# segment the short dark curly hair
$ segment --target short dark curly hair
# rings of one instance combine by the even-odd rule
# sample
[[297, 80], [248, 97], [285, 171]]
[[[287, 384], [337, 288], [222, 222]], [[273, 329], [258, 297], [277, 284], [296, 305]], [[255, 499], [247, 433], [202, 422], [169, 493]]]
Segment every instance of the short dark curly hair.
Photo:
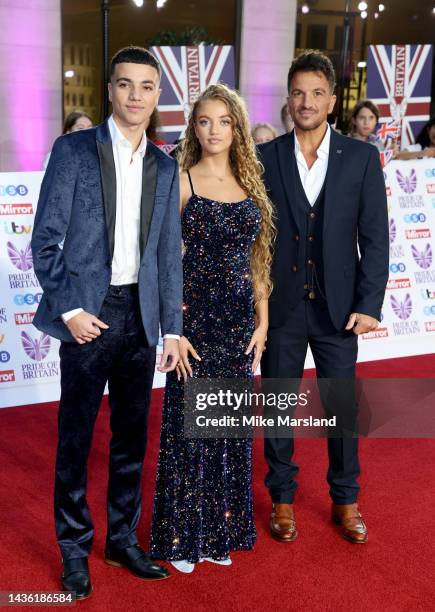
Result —
[[326, 55], [318, 51], [312, 50], [308, 50], [303, 53], [294, 59], [291, 65], [288, 73], [287, 86], [288, 92], [290, 92], [291, 81], [296, 72], [320, 72], [324, 74], [330, 86], [331, 92], [334, 92], [336, 84], [335, 70], [331, 61]]
[[155, 68], [160, 78], [161, 78], [161, 65], [153, 54], [145, 48], [138, 46], [128, 46], [117, 51], [111, 59], [110, 68], [110, 76], [114, 75], [115, 65], [122, 63], [132, 63], [149, 65]]

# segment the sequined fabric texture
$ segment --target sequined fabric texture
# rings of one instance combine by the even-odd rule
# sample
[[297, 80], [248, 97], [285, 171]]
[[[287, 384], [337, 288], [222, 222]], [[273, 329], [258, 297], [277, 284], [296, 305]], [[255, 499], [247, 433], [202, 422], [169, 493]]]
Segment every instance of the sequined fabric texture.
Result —
[[[172, 372], [167, 378], [162, 419], [161, 438], [151, 539], [151, 555], [155, 558], [170, 560], [185, 559], [196, 564], [201, 557], [226, 558], [232, 550], [252, 549], [256, 537], [253, 516], [252, 483], [252, 441], [247, 439], [185, 439], [183, 433], [183, 407], [184, 385]], [[198, 352], [201, 361], [190, 359], [195, 377], [224, 378], [248, 378], [252, 376], [251, 367], [253, 356], [244, 354], [254, 330], [254, 307], [250, 268], [252, 246], [260, 228], [261, 216], [257, 207], [250, 198], [237, 203], [220, 203], [194, 194], [186, 204], [182, 221], [185, 251], [183, 260], [184, 282], [184, 334]]]

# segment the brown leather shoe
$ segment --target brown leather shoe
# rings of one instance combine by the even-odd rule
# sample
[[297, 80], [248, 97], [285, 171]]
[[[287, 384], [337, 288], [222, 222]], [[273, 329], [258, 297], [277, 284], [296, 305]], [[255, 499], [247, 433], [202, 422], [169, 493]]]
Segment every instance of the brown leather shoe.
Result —
[[282, 542], [292, 542], [297, 538], [298, 534], [294, 515], [293, 504], [281, 503], [275, 503], [272, 507], [272, 512], [270, 522], [270, 532], [272, 537]]
[[347, 540], [353, 543], [360, 544], [366, 543], [368, 540], [368, 533], [367, 528], [358, 509], [358, 505], [356, 504], [351, 504], [341, 505], [333, 504], [331, 516], [333, 522], [340, 526], [341, 535]]

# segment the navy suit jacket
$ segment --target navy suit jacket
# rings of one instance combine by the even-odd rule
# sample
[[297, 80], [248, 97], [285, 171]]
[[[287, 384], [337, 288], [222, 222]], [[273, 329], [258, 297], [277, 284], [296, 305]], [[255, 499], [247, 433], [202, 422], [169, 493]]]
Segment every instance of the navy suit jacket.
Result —
[[[374, 146], [342, 135], [331, 129], [330, 147], [325, 188], [325, 204], [323, 234], [323, 258], [325, 289], [329, 313], [336, 330], [344, 329], [351, 311], [369, 315], [379, 320], [388, 276], [389, 249], [388, 217], [385, 184], [378, 151]], [[269, 301], [270, 327], [281, 327], [289, 317], [299, 294], [292, 276], [294, 269], [306, 265], [299, 257], [299, 236], [301, 232], [296, 205], [294, 171], [298, 172], [294, 157], [294, 132], [259, 146], [259, 157], [265, 168], [264, 178], [268, 193], [275, 209], [277, 232], [272, 268], [273, 291]]]
[[[79, 307], [92, 314], [99, 315], [111, 278], [116, 209], [116, 177], [112, 145], [108, 125], [106, 121], [97, 127], [65, 135], [56, 140], [42, 184], [35, 219], [32, 241], [32, 248], [35, 271], [44, 293], [33, 322], [37, 328], [63, 341], [74, 341], [61, 317], [63, 313]], [[179, 210], [179, 183], [177, 163], [148, 140], [143, 165], [140, 241], [141, 259], [138, 279], [141, 314], [148, 343], [152, 346], [158, 343], [160, 322], [162, 334], [182, 334], [182, 283], [181, 230]]]

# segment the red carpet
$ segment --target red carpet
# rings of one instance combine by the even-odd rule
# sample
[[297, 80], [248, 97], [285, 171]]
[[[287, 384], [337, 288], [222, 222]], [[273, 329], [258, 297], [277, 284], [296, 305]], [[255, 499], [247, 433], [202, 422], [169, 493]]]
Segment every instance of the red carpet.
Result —
[[[95, 592], [91, 598], [77, 605], [88, 610], [139, 611], [218, 610], [222, 612], [261, 610], [282, 611], [392, 611], [431, 611], [435, 609], [435, 576], [433, 524], [433, 508], [435, 504], [435, 440], [361, 440], [362, 486], [360, 504], [369, 528], [369, 544], [357, 547], [341, 539], [329, 519], [329, 502], [326, 483], [326, 446], [324, 440], [297, 440], [297, 460], [301, 467], [296, 511], [300, 536], [295, 543], [283, 544], [270, 540], [267, 531], [269, 501], [262, 482], [265, 471], [261, 440], [256, 441], [255, 495], [258, 541], [254, 551], [233, 553], [233, 566], [229, 568], [201, 564], [191, 576], [174, 573], [170, 580], [157, 583], [141, 582], [124, 571], [106, 565], [102, 559], [105, 530], [105, 500], [107, 472], [108, 414], [105, 404], [99, 415], [89, 467], [89, 498], [96, 530], [94, 548], [90, 563]], [[56, 405], [46, 404], [0, 411], [1, 444], [0, 499], [0, 590], [58, 591], [59, 559], [52, 522], [52, 481], [56, 435]], [[361, 375], [379, 377], [434, 377], [435, 355], [360, 364], [359, 369]], [[144, 501], [140, 533], [142, 542], [147, 543], [157, 451], [161, 391], [156, 391], [150, 420], [149, 449], [144, 475]]]

